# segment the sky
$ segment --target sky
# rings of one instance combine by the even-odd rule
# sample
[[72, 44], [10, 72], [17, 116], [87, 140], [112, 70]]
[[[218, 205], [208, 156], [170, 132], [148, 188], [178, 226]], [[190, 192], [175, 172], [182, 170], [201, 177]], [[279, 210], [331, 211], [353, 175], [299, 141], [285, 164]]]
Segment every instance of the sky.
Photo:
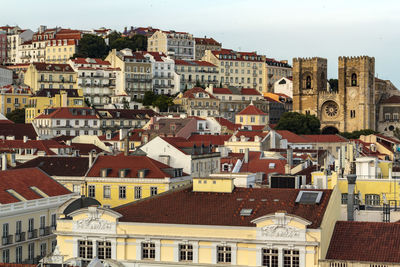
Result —
[[1, 12], [0, 25], [18, 25], [22, 28], [29, 28], [36, 32], [39, 25], [56, 26], [77, 29], [89, 29], [105, 27], [121, 31], [126, 27], [150, 26], [166, 30], [187, 31], [198, 37], [212, 37], [222, 43], [223, 47], [240, 51], [254, 51], [279, 60], [287, 59], [291, 63], [293, 57], [309, 57], [318, 56], [328, 59], [328, 78], [337, 78], [337, 57], [342, 56], [355, 56], [366, 55], [375, 57], [375, 71], [378, 78], [391, 80], [400, 90], [400, 75], [397, 75], [397, 64], [400, 58], [398, 51], [400, 44], [400, 0], [286, 0], [282, 1], [258, 0], [101, 0], [70, 0], [66, 1], [54, 0], [0, 0], [0, 6], [9, 12]]

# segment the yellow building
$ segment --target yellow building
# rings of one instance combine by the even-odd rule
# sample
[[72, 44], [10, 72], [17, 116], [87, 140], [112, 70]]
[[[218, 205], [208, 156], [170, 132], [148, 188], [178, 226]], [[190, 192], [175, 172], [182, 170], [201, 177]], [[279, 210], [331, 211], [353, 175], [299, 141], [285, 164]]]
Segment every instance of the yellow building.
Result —
[[19, 87], [12, 85], [6, 85], [8, 86], [1, 87], [0, 90], [0, 103], [1, 107], [0, 110], [1, 114], [6, 115], [6, 114], [11, 112], [16, 109], [20, 109], [24, 108], [28, 105], [30, 96], [31, 96], [31, 91], [29, 88], [25, 88]]
[[234, 153], [244, 153], [248, 148], [250, 152], [251, 151], [263, 151], [267, 150], [267, 136], [268, 132], [265, 132], [261, 130], [254, 131], [242, 130], [236, 130], [233, 134], [228, 140], [224, 142], [224, 146]]
[[242, 266], [318, 266], [318, 260], [325, 258], [334, 226], [340, 215], [340, 196], [337, 190], [325, 190], [315, 191], [291, 189], [247, 188], [233, 187], [233, 179], [196, 178], [195, 190], [190, 186], [177, 189], [145, 201], [139, 201], [109, 210], [94, 206], [70, 211], [68, 218], [59, 220], [57, 226], [57, 243], [65, 263], [76, 266], [82, 261], [86, 263], [96, 257], [113, 266], [219, 266], [223, 265]]
[[126, 156], [122, 153], [116, 156], [98, 156], [89, 170], [85, 178], [85, 195], [97, 199], [104, 207], [114, 207], [159, 194], [172, 189], [191, 183], [191, 177], [182, 172], [182, 168], [173, 168], [169, 166], [145, 156], [138, 156], [132, 155]]
[[46, 63], [55, 63], [64, 64], [77, 52], [77, 48], [79, 40], [80, 40], [82, 35], [81, 31], [77, 30], [65, 29], [59, 29], [56, 33], [53, 39], [46, 40], [46, 48], [45, 52], [46, 58]]
[[235, 122], [236, 124], [240, 124], [244, 126], [264, 126], [269, 123], [268, 115], [269, 114], [265, 113], [259, 109], [251, 102], [251, 104], [241, 111], [235, 115]]
[[57, 89], [41, 89], [34, 94], [29, 100], [29, 104], [26, 106], [25, 115], [25, 123], [31, 123], [34, 118], [40, 114], [47, 108], [72, 107], [84, 107], [84, 98], [81, 90], [75, 89], [69, 89], [65, 90]]
[[67, 64], [52, 64], [35, 62], [30, 64], [25, 74], [24, 83], [32, 88], [33, 93], [41, 89], [76, 89], [77, 77], [77, 73], [73, 70], [71, 66]]

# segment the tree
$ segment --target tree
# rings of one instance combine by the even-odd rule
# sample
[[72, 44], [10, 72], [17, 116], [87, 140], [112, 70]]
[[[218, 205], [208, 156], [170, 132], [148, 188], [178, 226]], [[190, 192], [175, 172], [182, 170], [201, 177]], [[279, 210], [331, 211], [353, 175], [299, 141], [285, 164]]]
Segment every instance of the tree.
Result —
[[152, 91], [146, 91], [142, 100], [142, 104], [145, 106], [148, 106], [153, 105], [154, 101], [157, 99], [157, 95]]
[[351, 132], [343, 132], [338, 134], [348, 139], [357, 139], [362, 135], [368, 135], [377, 133], [376, 131], [369, 129], [362, 129], [364, 130], [360, 130]]
[[8, 119], [16, 123], [25, 123], [25, 110], [24, 108], [22, 109], [16, 109], [13, 111], [6, 114], [7, 119]]
[[74, 54], [74, 57], [82, 57], [87, 58], [85, 57], [96, 58], [105, 58], [108, 53], [108, 48], [103, 38], [102, 37], [90, 34], [84, 34], [80, 41], [78, 46], [77, 53]]
[[108, 40], [109, 45], [110, 44], [116, 40], [116, 39], [121, 38], [121, 33], [117, 32], [118, 31], [114, 31], [107, 36]]
[[159, 108], [160, 112], [167, 112], [169, 107], [174, 105], [172, 98], [165, 95], [161, 95], [157, 97], [157, 99], [153, 102], [153, 106], [155, 106]]
[[337, 92], [338, 90], [338, 79], [329, 79], [328, 82], [331, 88], [331, 91]]
[[133, 51], [146, 51], [147, 49], [147, 37], [143, 35], [136, 35], [131, 38], [127, 37], [123, 37], [119, 34], [117, 32], [113, 33], [110, 34], [109, 39], [109, 48], [112, 49], [121, 50], [127, 48], [131, 49]]
[[320, 122], [316, 116], [312, 115], [308, 115], [302, 114], [295, 112], [285, 112], [281, 117], [275, 129], [278, 130], [287, 130], [297, 134], [320, 134]]

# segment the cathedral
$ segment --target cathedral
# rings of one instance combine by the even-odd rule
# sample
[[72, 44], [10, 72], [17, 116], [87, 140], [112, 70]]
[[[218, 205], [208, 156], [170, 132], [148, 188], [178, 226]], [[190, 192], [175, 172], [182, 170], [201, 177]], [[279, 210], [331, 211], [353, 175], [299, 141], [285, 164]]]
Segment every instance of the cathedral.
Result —
[[376, 92], [375, 85], [375, 58], [366, 56], [358, 57], [339, 57], [338, 61], [338, 90], [331, 90], [327, 84], [327, 59], [317, 57], [311, 58], [293, 58], [293, 111], [314, 115], [320, 120], [322, 133], [352, 132], [356, 130], [369, 129], [377, 129], [377, 115], [378, 113], [377, 104], [382, 96], [382, 92]]

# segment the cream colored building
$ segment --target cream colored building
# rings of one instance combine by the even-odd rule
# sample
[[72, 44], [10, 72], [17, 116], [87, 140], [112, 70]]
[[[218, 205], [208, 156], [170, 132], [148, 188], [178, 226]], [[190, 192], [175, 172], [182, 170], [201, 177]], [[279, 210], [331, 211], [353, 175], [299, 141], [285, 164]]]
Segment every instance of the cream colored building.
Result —
[[179, 84], [179, 88], [181, 92], [191, 89], [198, 84], [205, 86], [211, 85], [215, 86], [219, 85], [219, 74], [218, 67], [212, 63], [200, 60], [180, 60], [176, 59], [175, 62], [175, 71], [176, 83]]
[[[72, 211], [67, 218], [58, 221], [57, 232], [57, 242], [66, 264], [77, 266], [81, 263], [87, 263], [96, 257], [110, 266], [235, 266], [252, 266], [317, 267], [319, 259], [325, 259], [334, 226], [340, 215], [340, 196], [338, 190], [323, 190], [315, 191], [290, 189], [249, 188], [235, 187], [234, 183], [235, 177], [218, 177], [199, 177], [194, 179], [194, 185], [171, 191], [162, 195], [115, 208], [111, 210], [93, 206]], [[307, 196], [312, 198], [307, 202]]]
[[10, 170], [0, 172], [0, 210], [0, 225], [2, 228], [2, 237], [0, 249], [0, 262], [7, 263], [25, 263], [36, 264], [40, 258], [51, 253], [56, 245], [56, 235], [52, 232], [56, 229], [57, 212], [57, 208], [66, 201], [75, 195], [42, 171], [36, 168], [26, 168], [28, 169]]
[[192, 34], [185, 32], [166, 31], [158, 30], [152, 36], [148, 38], [148, 45], [147, 50], [150, 52], [161, 52], [176, 59], [182, 59], [195, 60], [195, 40]]
[[200, 87], [195, 87], [182, 94], [182, 93], [175, 98], [174, 103], [180, 106], [179, 109], [187, 113], [188, 116], [219, 116], [219, 110], [220, 100], [207, 91]]
[[252, 88], [256, 89], [260, 92], [263, 92], [266, 86], [265, 73], [265, 56], [259, 55], [255, 52], [239, 52], [229, 49], [222, 49], [219, 51], [206, 50], [203, 59], [219, 67], [220, 81], [223, 87], [232, 86], [241, 86], [247, 88]]
[[292, 69], [287, 60], [278, 61], [274, 59], [268, 58], [266, 58], [265, 63], [265, 75], [266, 87], [264, 91], [262, 92], [274, 92], [274, 83], [282, 78], [287, 78], [292, 77]]

